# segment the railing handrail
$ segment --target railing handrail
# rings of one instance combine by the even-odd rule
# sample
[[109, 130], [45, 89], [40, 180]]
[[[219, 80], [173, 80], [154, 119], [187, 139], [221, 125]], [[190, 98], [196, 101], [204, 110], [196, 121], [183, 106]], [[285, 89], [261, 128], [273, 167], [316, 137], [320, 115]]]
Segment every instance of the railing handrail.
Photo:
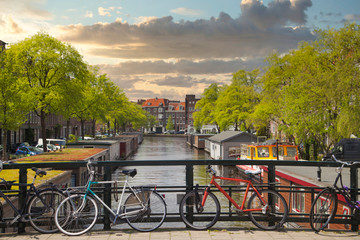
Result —
[[[121, 160], [117, 161], [98, 161], [93, 163], [100, 167], [104, 167], [106, 179], [104, 180], [111, 180], [111, 167], [130, 166], [186, 166], [186, 190], [188, 191], [192, 189], [194, 185], [194, 180], [193, 165], [222, 165], [226, 166], [245, 165], [263, 165], [268, 167], [268, 182], [275, 182], [275, 176], [276, 166], [289, 166], [330, 167], [337, 167], [341, 164], [334, 162], [302, 161], [271, 160]], [[45, 168], [70, 169], [82, 167], [86, 167], [87, 161], [53, 161], [55, 162], [50, 162], [4, 163], [3, 166], [4, 169], [19, 169], [19, 183], [26, 183], [27, 179], [27, 169], [32, 167]], [[353, 198], [357, 198], [359, 193], [358, 188], [358, 181], [357, 170], [360, 165], [355, 165], [348, 167], [350, 170], [350, 187]], [[111, 200], [111, 189], [106, 189], [104, 192], [104, 198], [107, 203]], [[357, 221], [352, 220], [343, 220], [351, 223], [352, 227], [352, 230], [357, 230], [358, 226]], [[104, 224], [104, 229], [108, 229], [111, 227], [105, 211]], [[236, 220], [246, 220], [246, 217], [235, 216]], [[298, 222], [305, 222], [306, 218], [299, 218]], [[231, 219], [225, 215], [222, 219], [226, 221]], [[24, 231], [24, 225], [21, 229], [19, 225], [19, 232]], [[21, 201], [22, 196], [21, 189], [20, 192], [19, 198]], [[168, 220], [171, 221], [179, 221], [176, 218]], [[275, 185], [270, 185], [269, 188], [275, 188]]]
[[[340, 166], [340, 164], [332, 161], [321, 162], [319, 161], [300, 161], [278, 160], [115, 160], [117, 161], [109, 160], [94, 162], [99, 166], [156, 166], [169, 165], [173, 166], [182, 165], [209, 165], [207, 164], [216, 165], [223, 165], [227, 166], [236, 165], [265, 165], [288, 166], [322, 166], [333, 167]], [[39, 162], [17, 163], [18, 162], [10, 163], [4, 163], [3, 166], [4, 169], [14, 169], [35, 167], [48, 168], [53, 167], [60, 168], [77, 167], [81, 167], [86, 166], [87, 161], [62, 161], [58, 161], [48, 162]], [[358, 168], [358, 166], [354, 165], [353, 168]]]

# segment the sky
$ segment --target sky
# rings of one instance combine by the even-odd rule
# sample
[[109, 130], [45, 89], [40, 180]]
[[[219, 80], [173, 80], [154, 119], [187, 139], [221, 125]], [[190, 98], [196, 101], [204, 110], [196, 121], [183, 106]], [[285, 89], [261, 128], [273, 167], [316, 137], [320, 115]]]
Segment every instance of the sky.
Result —
[[158, 97], [173, 100], [184, 100], [186, 94], [195, 94], [198, 98], [211, 83], [230, 84], [233, 73], [241, 69], [249, 70], [265, 67], [264, 59], [275, 51], [282, 54], [296, 48], [301, 41], [314, 41], [316, 37], [314, 29], [342, 28], [346, 22], [354, 22], [360, 25], [360, 0], [183, 0], [5, 0], [0, 0], [0, 39], [10, 45], [33, 35], [40, 31], [44, 31], [64, 42], [69, 43], [81, 53], [88, 64], [99, 66], [102, 73], [106, 74], [114, 83], [122, 89], [131, 101]]

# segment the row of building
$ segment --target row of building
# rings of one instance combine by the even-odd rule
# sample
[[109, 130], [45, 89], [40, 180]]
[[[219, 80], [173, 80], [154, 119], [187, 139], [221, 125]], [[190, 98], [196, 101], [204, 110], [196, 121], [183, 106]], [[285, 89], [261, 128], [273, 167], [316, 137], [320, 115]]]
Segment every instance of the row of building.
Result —
[[180, 101], [173, 101], [168, 99], [162, 98], [155, 98], [144, 100], [138, 100], [138, 104], [142, 106], [142, 109], [148, 112], [148, 113], [156, 118], [156, 124], [153, 128], [144, 130], [147, 131], [154, 131], [157, 133], [162, 133], [166, 131], [166, 126], [170, 117], [174, 126], [174, 131], [182, 131], [192, 133], [190, 132], [195, 132], [193, 125], [194, 120], [193, 118], [193, 114], [195, 111], [195, 105], [199, 99], [194, 96], [196, 95], [186, 95], [184, 102]]

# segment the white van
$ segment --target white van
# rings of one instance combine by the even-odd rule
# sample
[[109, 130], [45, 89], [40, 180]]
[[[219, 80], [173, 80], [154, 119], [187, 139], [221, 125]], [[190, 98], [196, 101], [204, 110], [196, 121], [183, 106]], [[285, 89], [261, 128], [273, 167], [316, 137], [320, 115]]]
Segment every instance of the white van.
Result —
[[[66, 142], [65, 140], [61, 139], [45, 139], [47, 140], [47, 144], [51, 144], [55, 145], [55, 146], [57, 150], [61, 148], [65, 148]], [[41, 138], [39, 138], [38, 143], [38, 145], [43, 145], [43, 139]]]

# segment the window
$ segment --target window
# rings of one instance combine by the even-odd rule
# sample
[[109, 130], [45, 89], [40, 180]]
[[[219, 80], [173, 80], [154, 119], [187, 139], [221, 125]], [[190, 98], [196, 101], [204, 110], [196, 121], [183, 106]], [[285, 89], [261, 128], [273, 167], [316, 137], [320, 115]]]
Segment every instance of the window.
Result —
[[267, 147], [258, 147], [258, 157], [265, 158], [265, 157], [269, 157], [269, 148]]
[[295, 157], [296, 155], [296, 148], [294, 147], [287, 147], [287, 156], [290, 157]]
[[[342, 215], [350, 215], [350, 211], [349, 207], [343, 206], [343, 211]], [[350, 229], [350, 225], [348, 224], [344, 224], [345, 229]], [[344, 219], [352, 219], [349, 217], [344, 217], [346, 216], [342, 217]]]
[[304, 213], [305, 211], [305, 193], [301, 191], [304, 191], [304, 189], [298, 188], [296, 187], [292, 189], [296, 192], [293, 192], [292, 195], [292, 208], [294, 212], [300, 213]]

